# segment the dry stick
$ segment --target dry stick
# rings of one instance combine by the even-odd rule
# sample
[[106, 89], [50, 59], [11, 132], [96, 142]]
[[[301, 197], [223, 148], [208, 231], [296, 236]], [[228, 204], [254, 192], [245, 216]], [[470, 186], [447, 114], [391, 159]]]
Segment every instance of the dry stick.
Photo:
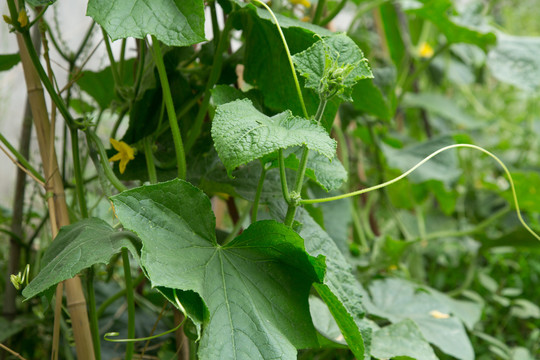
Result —
[[1, 348], [5, 350], [18, 358], [22, 360], [26, 360], [26, 359], [16, 352], [12, 350], [6, 346], [0, 343], [0, 348]]
[[[17, 173], [16, 177], [15, 190], [12, 212], [11, 232], [20, 238], [23, 238], [23, 229], [22, 225], [23, 219], [25, 191], [26, 187], [26, 173], [43, 186], [45, 185], [40, 181], [8, 153], [1, 145], [0, 147], [6, 154], [20, 169]], [[9, 320], [13, 320], [16, 315], [16, 300], [17, 292], [15, 288], [9, 285], [9, 279], [11, 274], [17, 273], [20, 265], [20, 260], [21, 244], [11, 235], [10, 240], [8, 270], [6, 274], [4, 301], [3, 304], [3, 315]], [[30, 106], [27, 99], [20, 137], [19, 152], [24, 158], [28, 159], [29, 155], [31, 131], [32, 126], [31, 117]], [[39, 32], [36, 27], [32, 32], [32, 36], [34, 41], [35, 46], [38, 50], [40, 46], [39, 37]]]
[[[22, 34], [16, 34], [27, 87], [28, 95], [31, 106], [39, 147], [47, 181], [47, 189], [52, 190], [52, 194], [49, 198], [49, 204], [52, 230], [55, 237], [59, 228], [69, 224], [69, 216], [61, 177], [58, 168], [55, 150], [49, 144], [51, 132], [42, 84], [36, 69], [33, 64], [24, 40]], [[81, 360], [87, 359], [91, 360], [95, 359], [86, 306], [86, 301], [79, 276], [64, 281], [66, 288], [67, 306], [71, 316], [74, 337], [76, 346], [77, 358]], [[56, 301], [61, 301], [61, 297], [57, 297]]]

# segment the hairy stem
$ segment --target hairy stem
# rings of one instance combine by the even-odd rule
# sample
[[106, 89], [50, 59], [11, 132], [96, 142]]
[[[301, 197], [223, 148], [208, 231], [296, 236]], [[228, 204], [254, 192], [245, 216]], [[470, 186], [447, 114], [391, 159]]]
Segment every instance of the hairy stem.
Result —
[[146, 162], [148, 175], [150, 183], [153, 184], [157, 183], [158, 181], [156, 173], [156, 170], [153, 157], [152, 142], [151, 136], [148, 136], [143, 139], [143, 143]]
[[259, 201], [261, 196], [265, 178], [267, 170], [264, 164], [261, 161], [262, 170], [261, 168], [261, 173], [257, 187], [255, 198], [253, 204], [251, 220], [253, 222], [251, 223], [256, 222], [257, 218]]
[[[124, 272], [125, 281], [126, 285], [126, 296], [128, 307], [128, 328], [127, 337], [131, 339], [135, 338], [135, 307], [133, 291], [133, 280], [132, 282], [130, 263], [128, 251], [126, 248], [122, 248], [121, 252], [122, 256]], [[124, 359], [131, 360], [133, 356], [134, 350], [134, 343], [129, 341], [126, 345], [126, 350]]]

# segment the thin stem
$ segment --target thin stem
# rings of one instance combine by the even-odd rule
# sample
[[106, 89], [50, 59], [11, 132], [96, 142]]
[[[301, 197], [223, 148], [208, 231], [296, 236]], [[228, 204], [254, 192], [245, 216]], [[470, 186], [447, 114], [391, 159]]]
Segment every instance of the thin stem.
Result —
[[258, 213], [258, 207], [264, 183], [265, 178], [267, 171], [265, 164], [264, 165], [261, 161], [262, 170], [261, 168], [261, 173], [257, 187], [254, 201], [253, 203], [251, 221], [253, 222], [251, 223], [256, 222]]
[[101, 28], [106, 49], [109, 60], [114, 83], [117, 86], [121, 85], [120, 84], [120, 79], [117, 67], [116, 61], [115, 61], [108, 35], [103, 27]]
[[504, 163], [496, 156], [494, 154], [483, 148], [472, 144], [454, 144], [442, 148], [432, 153], [403, 174], [391, 180], [374, 186], [338, 196], [318, 199], [299, 200], [300, 204], [310, 204], [326, 202], [347, 198], [383, 188], [396, 182], [404, 178], [428, 161], [440, 153], [453, 148], [471, 148], [482, 152], [488, 155], [498, 163], [504, 171], [509, 181], [512, 192], [516, 213], [520, 222], [525, 229], [538, 240], [540, 241], [540, 236], [526, 224], [521, 214], [514, 183], [510, 172]]
[[326, 4], [326, 0], [319, 0], [317, 6], [314, 17], [312, 23], [315, 24], [319, 24], [320, 20], [322, 16], [323, 11]]
[[204, 92], [204, 97], [200, 106], [192, 127], [188, 133], [186, 144], [186, 152], [189, 152], [200, 134], [204, 120], [206, 116], [210, 100], [211, 95], [210, 91], [218, 81], [221, 73], [223, 60], [223, 54], [226, 50], [229, 44], [229, 34], [232, 29], [234, 16], [232, 15], [228, 17], [222, 33], [221, 34], [212, 65], [211, 70]]
[[96, 303], [94, 287], [94, 266], [90, 266], [88, 269], [86, 282], [88, 298], [89, 315], [90, 321], [90, 325], [92, 336], [96, 360], [101, 360], [101, 352], [98, 320], [96, 308]]
[[86, 132], [87, 138], [92, 141], [88, 141], [89, 147], [92, 144], [94, 144], [99, 155], [101, 167], [109, 181], [117, 190], [121, 192], [127, 190], [127, 187], [121, 183], [121, 181], [117, 178], [109, 164], [107, 155], [101, 141], [93, 131], [88, 128]]
[[72, 152], [75, 181], [76, 192], [81, 213], [82, 218], [88, 218], [89, 215], [87, 205], [85, 194], [84, 182], [82, 173], [82, 169], [80, 160], [79, 145], [78, 130], [75, 128], [71, 128], [70, 131], [71, 136]]
[[8, 140], [4, 137], [2, 133], [0, 133], [0, 140], [9, 150], [21, 165], [27, 170], [36, 178], [42, 183], [45, 183], [45, 180], [43, 176], [36, 170], [35, 169], [20, 152], [11, 145]]
[[[98, 318], [102, 317], [105, 312], [109, 306], [119, 299], [123, 297], [126, 293], [126, 289], [122, 289], [110, 297], [105, 300], [99, 307], [97, 311], [97, 316]], [[145, 277], [144, 273], [141, 273], [133, 282], [133, 287], [136, 288], [145, 278]]]
[[120, 59], [118, 69], [119, 79], [123, 79], [124, 77], [125, 54], [126, 48], [127, 40], [125, 37], [123, 40], [122, 38], [121, 50]]
[[[296, 197], [300, 195], [304, 181], [305, 174], [307, 167], [307, 163], [309, 155], [309, 149], [305, 145], [302, 151], [302, 155], [300, 161], [295, 182], [294, 192]], [[290, 226], [292, 225], [296, 213], [296, 209], [299, 204], [295, 201], [288, 202], [288, 207], [286, 215], [284, 222], [285, 225]], [[323, 113], [327, 103], [327, 98], [322, 98], [319, 104], [315, 118], [316, 124], [320, 124]]]
[[186, 162], [182, 138], [178, 124], [175, 110], [170, 88], [167, 76], [160, 45], [157, 39], [152, 34], [152, 47], [154, 55], [154, 59], [157, 67], [161, 84], [170, 126], [173, 138], [178, 169], [178, 178], [185, 179], [186, 173]]
[[456, 237], [460, 237], [469, 235], [477, 233], [482, 231], [490, 225], [511, 211], [511, 208], [508, 206], [501, 209], [488, 218], [479, 223], [475, 226], [471, 228], [462, 230], [454, 231], [443, 231], [426, 234], [425, 238], [427, 241], [439, 238]]
[[154, 184], [158, 182], [156, 172], [156, 170], [153, 157], [152, 142], [151, 136], [150, 136], [143, 138], [143, 143], [146, 162], [148, 175], [150, 183]]
[[341, 0], [341, 1], [332, 11], [329, 15], [319, 22], [320, 27], [321, 26], [325, 26], [337, 16], [345, 6], [348, 0]]
[[[269, 12], [274, 21], [280, 35], [283, 44], [286, 51], [287, 56], [290, 66], [296, 89], [301, 105], [303, 113], [305, 118], [309, 117], [304, 101], [303, 97], [295, 69], [291, 54], [286, 40], [278, 21], [273, 12], [266, 4], [259, 0], [251, 0], [261, 5], [266, 8]], [[323, 2], [326, 0], [320, 0]]]
[[217, 50], [219, 42], [220, 42], [220, 32], [216, 9], [216, 0], [212, 0], [209, 4], [211, 14], [211, 18], [213, 35], [213, 41], [215, 45], [216, 50]]
[[83, 40], [80, 45], [78, 49], [73, 57], [74, 62], [81, 54], [89, 40], [92, 33], [94, 27], [96, 23], [95, 24], [94, 20], [88, 29]]
[[278, 152], [278, 157], [280, 176], [281, 185], [283, 197], [287, 204], [291, 202], [288, 188], [284, 162], [283, 149], [279, 149]]
[[396, 103], [400, 104], [404, 96], [407, 91], [412, 85], [421, 73], [426, 70], [434, 59], [439, 55], [450, 47], [450, 43], [446, 43], [440, 46], [434, 53], [431, 57], [425, 60], [415, 69], [413, 73], [407, 76], [406, 80], [403, 81], [403, 85], [401, 86], [398, 85], [396, 88], [401, 89]]
[[[133, 285], [128, 251], [126, 248], [122, 248], [121, 252], [122, 256], [124, 272], [125, 281], [126, 285], [126, 296], [128, 307], [128, 328], [127, 337], [131, 339], [135, 338], [135, 307], [133, 291]], [[124, 359], [131, 360], [134, 352], [134, 343], [129, 341], [126, 345], [126, 350]]]

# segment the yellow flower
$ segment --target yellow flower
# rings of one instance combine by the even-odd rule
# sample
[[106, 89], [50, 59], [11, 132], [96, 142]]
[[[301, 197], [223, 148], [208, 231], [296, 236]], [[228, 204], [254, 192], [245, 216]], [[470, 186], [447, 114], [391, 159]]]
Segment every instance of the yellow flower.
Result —
[[419, 51], [419, 56], [422, 58], [429, 58], [433, 56], [434, 52], [433, 48], [426, 42], [425, 42], [421, 44]]
[[307, 8], [309, 8], [311, 7], [311, 3], [307, 0], [290, 0], [290, 2], [294, 5], [301, 5]]
[[25, 9], [24, 8], [19, 12], [18, 17], [18, 21], [21, 27], [26, 27], [28, 23], [28, 17]]
[[111, 161], [120, 161], [119, 166], [120, 173], [123, 174], [126, 168], [127, 163], [134, 158], [135, 149], [131, 147], [126, 143], [122, 141], [118, 141], [112, 138], [111, 137], [110, 142], [114, 148], [119, 152], [108, 160]]

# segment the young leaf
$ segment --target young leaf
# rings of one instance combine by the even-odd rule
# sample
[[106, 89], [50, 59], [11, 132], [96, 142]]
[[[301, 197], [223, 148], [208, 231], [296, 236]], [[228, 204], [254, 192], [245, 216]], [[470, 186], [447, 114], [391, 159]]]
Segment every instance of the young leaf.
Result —
[[269, 117], [258, 111], [249, 99], [244, 99], [231, 102], [218, 107], [212, 123], [212, 137], [218, 154], [229, 173], [237, 167], [281, 149], [285, 149], [294, 146], [306, 145], [310, 150], [314, 150], [331, 160], [335, 156], [336, 142], [330, 138], [324, 129], [308, 120], [294, 116], [288, 111]]
[[293, 60], [299, 73], [306, 78], [305, 86], [312, 89], [317, 93], [326, 98], [337, 95], [344, 100], [352, 101], [351, 94], [353, 86], [360, 80], [373, 77], [371, 70], [362, 52], [354, 42], [354, 41], [344, 34], [335, 34], [331, 36], [324, 37], [306, 50], [293, 56]]
[[159, 0], [145, 1], [127, 0], [113, 1], [105, 0], [90, 0], [88, 4], [87, 15], [91, 17], [106, 30], [113, 40], [130, 37], [143, 38], [147, 35], [153, 35], [165, 44], [173, 46], [186, 46], [205, 41], [204, 24], [204, 4], [202, 0], [181, 1]]
[[224, 245], [217, 244], [215, 230], [215, 220], [208, 197], [199, 189], [184, 181], [176, 179], [172, 181], [138, 188], [126, 191], [112, 198], [118, 217], [125, 227], [137, 233], [142, 240], [141, 263], [153, 285], [194, 291], [202, 297], [210, 315], [204, 324], [199, 353], [201, 359], [225, 358], [229, 359], [252, 358], [273, 358], [296, 359], [296, 349], [314, 346], [318, 343], [308, 310], [308, 296], [312, 282], [320, 282], [324, 276], [324, 259], [309, 256], [304, 250], [303, 241], [292, 229], [274, 221], [263, 221], [254, 223], [233, 241]]
[[116, 231], [103, 220], [95, 218], [89, 218], [61, 228], [58, 234], [46, 251], [42, 260], [42, 268], [38, 274], [23, 291], [23, 295], [28, 299], [39, 294], [54, 285], [64, 280], [71, 278], [84, 269], [98, 263], [108, 263], [111, 257], [125, 247], [136, 257], [138, 257], [138, 244], [134, 243], [131, 236], [129, 240], [125, 234]]

